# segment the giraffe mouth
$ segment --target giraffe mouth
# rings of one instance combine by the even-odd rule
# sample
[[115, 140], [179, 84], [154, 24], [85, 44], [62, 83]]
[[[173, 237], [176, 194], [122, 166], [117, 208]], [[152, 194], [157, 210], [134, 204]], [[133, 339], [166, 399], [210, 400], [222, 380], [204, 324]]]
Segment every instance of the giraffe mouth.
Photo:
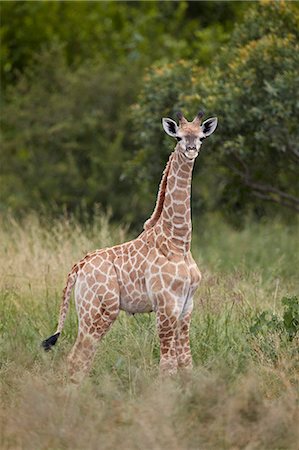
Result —
[[196, 158], [198, 155], [198, 151], [196, 150], [188, 150], [184, 152], [184, 154], [187, 158], [191, 160]]

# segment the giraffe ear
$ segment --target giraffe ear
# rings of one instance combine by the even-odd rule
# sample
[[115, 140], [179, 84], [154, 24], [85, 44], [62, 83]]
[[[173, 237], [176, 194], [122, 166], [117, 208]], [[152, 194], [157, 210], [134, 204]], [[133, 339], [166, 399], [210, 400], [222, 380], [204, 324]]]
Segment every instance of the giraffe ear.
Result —
[[169, 118], [163, 118], [162, 120], [162, 124], [165, 132], [172, 137], [176, 137], [176, 136], [178, 129], [176, 122]]
[[212, 134], [215, 130], [217, 126], [218, 121], [217, 117], [212, 117], [214, 118], [210, 118], [203, 122], [202, 126], [202, 130], [205, 135], [205, 137], [207, 137]]

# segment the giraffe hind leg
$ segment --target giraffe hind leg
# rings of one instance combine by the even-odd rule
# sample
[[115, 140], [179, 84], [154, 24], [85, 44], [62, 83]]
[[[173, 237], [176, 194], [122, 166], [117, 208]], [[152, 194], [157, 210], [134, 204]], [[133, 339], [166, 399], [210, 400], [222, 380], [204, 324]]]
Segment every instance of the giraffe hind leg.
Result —
[[79, 332], [75, 343], [68, 358], [69, 372], [71, 381], [76, 383], [80, 382], [89, 371], [91, 367], [95, 354], [98, 342], [104, 337], [114, 322], [120, 309], [116, 308], [112, 311], [104, 310], [101, 314], [102, 316], [95, 321], [87, 324], [84, 318], [79, 324]]
[[[108, 279], [105, 285], [100, 285], [96, 282], [82, 294], [79, 289], [81, 299], [77, 298], [77, 306], [79, 322], [79, 329], [77, 339], [68, 358], [69, 372], [71, 381], [76, 383], [80, 382], [90, 369], [95, 355], [97, 344], [106, 334], [118, 316], [119, 310], [119, 287], [115, 272], [111, 271]], [[87, 300], [90, 296], [90, 292], [92, 292], [91, 300]]]

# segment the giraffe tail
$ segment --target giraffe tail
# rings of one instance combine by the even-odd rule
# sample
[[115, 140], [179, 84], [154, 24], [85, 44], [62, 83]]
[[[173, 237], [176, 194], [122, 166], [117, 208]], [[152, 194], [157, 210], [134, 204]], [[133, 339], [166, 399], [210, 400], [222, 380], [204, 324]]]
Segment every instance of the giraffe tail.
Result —
[[45, 351], [50, 351], [51, 347], [55, 345], [63, 328], [68, 309], [71, 295], [72, 289], [76, 281], [77, 277], [78, 270], [79, 268], [77, 264], [75, 264], [72, 269], [68, 276], [66, 285], [63, 291], [62, 301], [60, 309], [59, 320], [57, 329], [55, 334], [46, 339], [42, 342], [42, 346]]

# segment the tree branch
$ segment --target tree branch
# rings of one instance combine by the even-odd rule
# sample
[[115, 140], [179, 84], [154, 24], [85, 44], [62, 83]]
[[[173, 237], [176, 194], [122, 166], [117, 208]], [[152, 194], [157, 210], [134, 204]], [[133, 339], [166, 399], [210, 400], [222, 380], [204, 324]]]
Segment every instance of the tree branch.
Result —
[[245, 183], [249, 186], [256, 190], [263, 192], [275, 194], [281, 197], [290, 201], [299, 206], [299, 198], [296, 197], [290, 194], [288, 194], [274, 187], [269, 185], [265, 185], [249, 180], [245, 180]]
[[283, 206], [289, 207], [299, 213], [299, 198], [291, 194], [289, 194], [273, 186], [265, 184], [260, 183], [253, 180], [248, 167], [242, 159], [237, 154], [232, 152], [232, 155], [238, 163], [243, 169], [242, 171], [234, 165], [231, 165], [228, 161], [227, 164], [229, 168], [243, 180], [244, 184], [252, 189], [252, 192], [256, 197], [279, 204]]
[[293, 204], [281, 199], [278, 199], [272, 196], [264, 194], [261, 193], [253, 190], [252, 193], [254, 195], [259, 198], [264, 200], [273, 202], [278, 204], [292, 209], [299, 213], [299, 206]]

